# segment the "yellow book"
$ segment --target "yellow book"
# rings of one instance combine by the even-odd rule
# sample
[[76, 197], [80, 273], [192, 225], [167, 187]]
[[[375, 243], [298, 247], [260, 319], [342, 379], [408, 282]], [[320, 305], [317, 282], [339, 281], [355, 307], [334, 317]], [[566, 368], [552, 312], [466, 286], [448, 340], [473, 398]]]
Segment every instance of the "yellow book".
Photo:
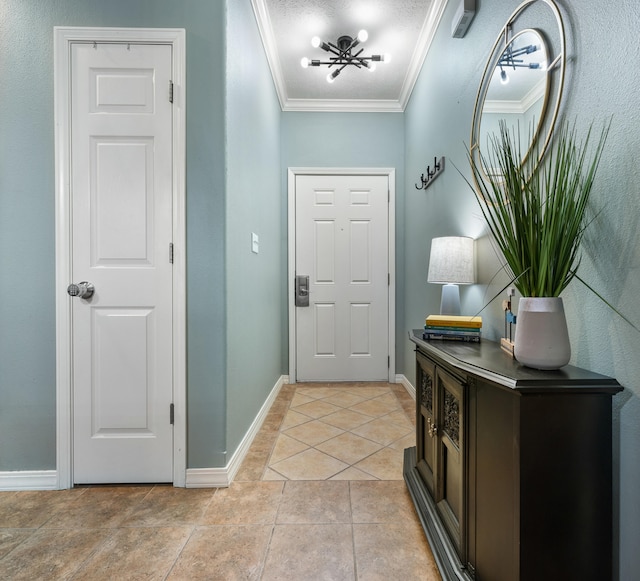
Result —
[[443, 315], [428, 315], [425, 322], [429, 326], [443, 327], [476, 328], [482, 328], [482, 317], [478, 316], [465, 316]]

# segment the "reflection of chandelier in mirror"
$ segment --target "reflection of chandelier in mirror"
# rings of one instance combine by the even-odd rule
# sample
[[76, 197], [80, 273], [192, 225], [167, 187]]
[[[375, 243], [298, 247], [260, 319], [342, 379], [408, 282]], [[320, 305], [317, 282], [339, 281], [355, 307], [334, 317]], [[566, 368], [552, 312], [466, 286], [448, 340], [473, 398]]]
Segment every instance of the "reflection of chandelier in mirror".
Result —
[[514, 49], [509, 45], [508, 45], [497, 64], [500, 69], [500, 78], [502, 84], [506, 84], [510, 81], [507, 72], [503, 69], [511, 67], [515, 70], [516, 68], [541, 69], [544, 67], [541, 63], [533, 62], [525, 62], [520, 56], [533, 53], [540, 49], [540, 47], [536, 45], [528, 45], [524, 47]]
[[375, 70], [376, 62], [389, 62], [391, 58], [389, 54], [366, 56], [360, 56], [364, 49], [361, 49], [353, 55], [352, 51], [357, 45], [367, 40], [368, 34], [366, 30], [361, 30], [355, 38], [346, 35], [339, 37], [336, 44], [329, 42], [324, 42], [317, 36], [312, 39], [311, 43], [314, 48], [320, 47], [325, 51], [331, 53], [336, 56], [330, 56], [327, 61], [322, 61], [318, 59], [309, 59], [305, 57], [301, 59], [301, 65], [304, 69], [310, 66], [317, 67], [324, 65], [336, 68], [327, 75], [327, 82], [332, 83], [346, 66], [353, 65], [359, 68], [365, 68], [371, 71]]

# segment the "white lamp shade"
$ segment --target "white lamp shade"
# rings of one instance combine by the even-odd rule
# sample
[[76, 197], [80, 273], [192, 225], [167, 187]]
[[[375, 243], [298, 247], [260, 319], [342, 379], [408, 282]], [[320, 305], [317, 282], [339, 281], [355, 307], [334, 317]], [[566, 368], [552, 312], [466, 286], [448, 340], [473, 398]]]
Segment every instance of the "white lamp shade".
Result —
[[474, 239], [467, 237], [440, 237], [432, 239], [428, 275], [428, 282], [444, 284], [473, 284], [475, 280], [475, 270]]

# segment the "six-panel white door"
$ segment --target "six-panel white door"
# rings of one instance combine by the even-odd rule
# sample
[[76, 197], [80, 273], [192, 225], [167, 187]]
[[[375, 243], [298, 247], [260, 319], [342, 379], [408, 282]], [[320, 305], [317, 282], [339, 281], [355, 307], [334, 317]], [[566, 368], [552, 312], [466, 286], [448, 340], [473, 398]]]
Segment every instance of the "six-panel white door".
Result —
[[89, 281], [95, 285], [95, 293], [90, 299], [72, 298], [73, 412], [73, 479], [75, 483], [140, 482], [169, 482], [173, 480], [173, 429], [170, 423], [170, 407], [173, 395], [172, 362], [172, 266], [168, 257], [172, 234], [172, 107], [169, 97], [173, 50], [169, 45], [78, 44], [72, 46], [71, 73], [71, 213], [72, 231], [71, 282]]
[[309, 275], [309, 307], [296, 307], [296, 377], [298, 381], [386, 381], [388, 377], [389, 338], [388, 285], [389, 268], [388, 263], [388, 175], [297, 175], [295, 187], [295, 257], [296, 275]]

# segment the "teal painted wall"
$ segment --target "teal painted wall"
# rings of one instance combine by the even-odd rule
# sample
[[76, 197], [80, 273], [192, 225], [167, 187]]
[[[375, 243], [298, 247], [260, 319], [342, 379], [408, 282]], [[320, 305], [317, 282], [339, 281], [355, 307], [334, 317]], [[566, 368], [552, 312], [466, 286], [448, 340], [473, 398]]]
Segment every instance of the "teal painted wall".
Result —
[[[287, 257], [283, 252], [283, 234], [287, 230], [281, 219], [286, 200], [281, 184], [280, 167], [280, 129], [281, 111], [251, 5], [249, 0], [233, 0], [228, 4], [227, 35], [233, 42], [233, 50], [227, 50], [227, 78], [226, 117], [227, 127], [226, 241], [227, 393], [227, 463], [241, 441], [279, 377], [285, 372], [282, 366], [282, 353], [287, 351], [286, 330], [282, 322], [286, 317], [281, 297], [286, 294], [285, 279], [280, 275]], [[259, 236], [259, 254], [251, 252], [251, 232]]]
[[[499, 30], [518, 1], [484, 0], [466, 38], [450, 39], [449, 27], [455, 6], [448, 7], [405, 114], [343, 114], [278, 113], [261, 51], [257, 64], [244, 55], [225, 55], [227, 25], [257, 48], [254, 17], [246, 28], [250, 4], [218, 1], [100, 0], [4, 0], [0, 5], [0, 102], [4, 110], [0, 123], [0, 471], [55, 469], [54, 169], [53, 165], [53, 25], [183, 27], [187, 29], [187, 63], [188, 411], [188, 464], [191, 468], [224, 466], [280, 373], [286, 373], [286, 168], [292, 166], [383, 166], [397, 169], [397, 370], [413, 379], [414, 357], [405, 332], [421, 325], [425, 315], [438, 309], [441, 288], [425, 283], [430, 239], [439, 235], [464, 234], [478, 238], [479, 284], [462, 289], [463, 310], [475, 313], [500, 285], [499, 279], [488, 285], [498, 266], [473, 197], [453, 164], [468, 176], [464, 146], [468, 143], [472, 109], [484, 62]], [[636, 0], [619, 0], [613, 10], [594, 0], [566, 6], [570, 61], [564, 115], [578, 120], [580, 126], [614, 116], [611, 133], [599, 172], [594, 202], [602, 211], [586, 237], [581, 276], [636, 322], [640, 323], [637, 295], [640, 288], [639, 197], [640, 170], [634, 160], [640, 147], [640, 110], [636, 105], [640, 72], [631, 65], [640, 55], [635, 29], [640, 17]], [[614, 502], [616, 579], [632, 579], [640, 566], [640, 498], [640, 359], [637, 354], [638, 335], [577, 282], [564, 293], [575, 364], [615, 377], [626, 387], [614, 404]], [[266, 327], [280, 327], [276, 345], [258, 361], [258, 371], [242, 369], [241, 330], [255, 321]], [[414, 184], [435, 155], [447, 157], [447, 170], [427, 191], [415, 191]], [[486, 335], [497, 339], [503, 326], [499, 305], [493, 304], [483, 312]], [[259, 282], [259, 299], [234, 295], [248, 273]], [[249, 254], [249, 232], [260, 234], [260, 255]]]
[[[285, 112], [282, 119], [282, 174], [284, 194], [286, 198], [287, 167], [319, 167], [396, 168], [396, 291], [398, 298], [404, 295], [404, 211], [405, 195], [404, 162], [404, 122], [402, 113], [325, 113]], [[396, 306], [396, 328], [398, 337], [402, 336], [404, 315], [402, 300], [398, 300]], [[402, 373], [401, 350], [396, 345], [396, 373]], [[286, 262], [281, 276], [287, 280]], [[282, 219], [286, 230], [287, 218], [285, 212]], [[286, 309], [286, 292], [282, 297]], [[288, 369], [288, 358], [284, 366]]]
[[223, 466], [225, 445], [224, 377], [225, 359], [224, 308], [224, 75], [224, 3], [203, 1], [177, 2], [166, 0], [60, 0], [52, 3], [35, 0], [3, 0], [0, 4], [0, 101], [3, 111], [0, 124], [0, 370], [0, 471], [55, 469], [55, 453], [54, 166], [53, 67], [53, 26], [78, 26], [182, 27], [187, 29], [187, 249], [188, 271], [187, 290], [188, 312], [188, 467]]
[[[640, 7], [635, 0], [622, 0], [606, 7], [596, 0], [587, 0], [577, 3], [563, 2], [568, 41], [568, 75], [563, 114], [583, 130], [593, 120], [599, 125], [613, 114], [613, 123], [594, 191], [594, 207], [603, 210], [587, 232], [580, 275], [639, 326], [638, 296], [640, 289], [639, 198], [640, 171], [635, 160], [640, 143], [640, 110], [636, 104], [640, 85], [640, 71], [628, 63], [637, 61], [640, 51], [637, 35]], [[573, 354], [571, 363], [617, 378], [626, 390], [614, 399], [614, 473], [614, 547], [616, 580], [636, 579], [640, 564], [640, 492], [640, 360], [638, 350], [639, 333], [626, 324], [576, 280], [564, 294]], [[449, 31], [454, 5], [448, 7], [405, 114], [407, 193], [412, 179], [419, 174], [423, 155], [444, 155], [470, 177], [465, 157], [476, 91], [488, 53], [502, 25], [520, 3], [516, 1], [484, 0], [465, 39], [451, 39]], [[489, 286], [488, 282], [499, 266], [479, 219], [479, 210], [469, 189], [451, 163], [445, 172], [423, 196], [406, 195], [406, 291], [404, 299], [406, 328], [419, 327], [425, 314], [438, 310], [440, 288], [425, 283], [429, 241], [434, 236], [464, 234], [479, 237], [478, 252], [479, 284], [462, 289], [463, 309], [472, 314], [501, 288], [499, 279]], [[486, 334], [496, 339], [501, 334], [502, 314], [496, 302], [483, 312]], [[405, 344], [405, 368], [413, 379], [411, 348]]]

